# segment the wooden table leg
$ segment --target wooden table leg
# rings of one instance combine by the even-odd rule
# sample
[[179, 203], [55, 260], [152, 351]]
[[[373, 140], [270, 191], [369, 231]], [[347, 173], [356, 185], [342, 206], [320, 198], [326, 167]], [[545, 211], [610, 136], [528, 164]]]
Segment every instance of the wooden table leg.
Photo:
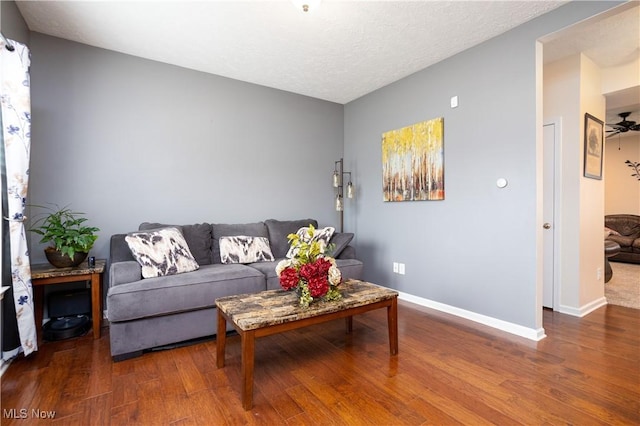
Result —
[[346, 331], [348, 334], [352, 332], [353, 330], [353, 316], [349, 316], [345, 318], [346, 326]]
[[250, 410], [253, 405], [253, 383], [254, 363], [255, 341], [255, 331], [241, 331], [242, 361], [242, 366], [241, 371], [243, 386], [242, 394], [243, 408], [246, 410]]
[[99, 339], [100, 337], [102, 316], [102, 307], [101, 280], [102, 274], [97, 273], [93, 273], [91, 276], [92, 309], [93, 335], [94, 339]]
[[388, 329], [389, 337], [390, 351], [391, 355], [396, 355], [398, 352], [398, 335], [397, 312], [397, 297], [391, 298], [391, 305], [387, 308], [388, 320]]
[[226, 335], [226, 320], [225, 318], [219, 309], [217, 309], [217, 324], [216, 347], [217, 363], [217, 367], [220, 368], [224, 367], [225, 363], [225, 357]]

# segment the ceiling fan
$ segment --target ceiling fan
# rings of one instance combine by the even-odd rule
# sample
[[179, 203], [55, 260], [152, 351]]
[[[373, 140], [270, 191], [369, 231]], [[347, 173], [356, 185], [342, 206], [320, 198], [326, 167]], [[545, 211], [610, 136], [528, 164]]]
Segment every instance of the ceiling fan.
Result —
[[607, 126], [611, 127], [614, 130], [608, 130], [605, 132], [609, 133], [606, 137], [610, 137], [620, 133], [624, 133], [630, 131], [640, 131], [640, 124], [636, 124], [636, 122], [631, 120], [626, 119], [632, 112], [622, 112], [617, 115], [622, 118], [622, 121], [612, 124], [607, 123]]

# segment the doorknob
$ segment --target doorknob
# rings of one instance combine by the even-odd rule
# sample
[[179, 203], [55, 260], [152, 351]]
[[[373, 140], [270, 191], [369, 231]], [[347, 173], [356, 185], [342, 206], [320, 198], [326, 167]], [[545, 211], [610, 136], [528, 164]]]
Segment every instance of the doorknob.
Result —
[[551, 224], [549, 223], [544, 223], [543, 226], [544, 229], [549, 229], [551, 228]]

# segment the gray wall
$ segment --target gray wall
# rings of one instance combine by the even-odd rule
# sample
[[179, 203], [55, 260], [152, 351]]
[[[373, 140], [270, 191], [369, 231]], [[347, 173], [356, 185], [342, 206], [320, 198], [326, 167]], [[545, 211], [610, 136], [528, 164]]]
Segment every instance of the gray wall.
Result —
[[[416, 296], [537, 329], [536, 278], [536, 128], [535, 39], [615, 5], [611, 2], [573, 2], [556, 11], [353, 102], [343, 106], [132, 57], [38, 34], [31, 33], [33, 127], [30, 202], [68, 204], [87, 213], [92, 223], [103, 229], [93, 254], [106, 257], [109, 235], [134, 229], [143, 220], [189, 223], [204, 221], [234, 222], [314, 216], [323, 224], [337, 224], [330, 178], [333, 161], [345, 153], [345, 170], [352, 170], [358, 198], [346, 201], [345, 230], [356, 232], [356, 247], [365, 264], [365, 278]], [[382, 203], [380, 133], [439, 116], [445, 117], [445, 160], [446, 200], [437, 202]], [[392, 261], [406, 263], [406, 276], [391, 273]], [[510, 180], [509, 187], [499, 191], [494, 180], [502, 176]], [[460, 108], [449, 109], [449, 97], [460, 96]], [[43, 260], [41, 250], [33, 249], [32, 259]]]
[[[347, 226], [356, 232], [358, 254], [365, 263], [365, 278], [397, 289], [406, 293], [533, 329], [541, 328], [540, 307], [537, 303], [537, 251], [536, 134], [538, 124], [536, 114], [536, 66], [535, 45], [538, 38], [615, 5], [609, 2], [572, 3], [480, 45], [350, 103], [345, 106], [345, 161], [359, 187], [357, 203], [348, 213]], [[381, 133], [435, 117], [444, 117], [445, 137], [445, 201], [386, 203], [382, 201]], [[393, 274], [392, 267], [394, 261], [406, 263], [406, 275]], [[496, 187], [496, 179], [500, 177], [508, 178], [509, 184], [504, 190]], [[459, 95], [460, 106], [454, 110], [449, 107], [450, 96]]]
[[[323, 225], [337, 225], [338, 217], [334, 210], [331, 176], [335, 161], [343, 155], [343, 105], [327, 102], [92, 47], [32, 32], [32, 138], [30, 204], [58, 203], [85, 212], [93, 225], [102, 229], [92, 254], [106, 258], [110, 234], [134, 230], [142, 220], [183, 224], [201, 222], [229, 223], [252, 222], [270, 218], [287, 219], [314, 217]], [[32, 258], [36, 261], [45, 257], [33, 237]]]
[[28, 45], [29, 44], [30, 32], [25, 22], [14, 1], [2, 0], [0, 3], [0, 30], [4, 36], [10, 39], [15, 40]]

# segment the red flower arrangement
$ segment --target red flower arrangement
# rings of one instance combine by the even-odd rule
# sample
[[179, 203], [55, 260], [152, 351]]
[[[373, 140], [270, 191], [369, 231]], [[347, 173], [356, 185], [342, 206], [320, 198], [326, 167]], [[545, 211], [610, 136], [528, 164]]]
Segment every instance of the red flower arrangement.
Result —
[[292, 246], [297, 248], [296, 254], [290, 259], [284, 259], [277, 265], [276, 270], [279, 277], [281, 287], [285, 290], [297, 290], [300, 295], [300, 306], [307, 307], [315, 300], [321, 299], [327, 301], [340, 299], [341, 295], [337, 288], [342, 280], [341, 274], [336, 265], [335, 259], [324, 255], [326, 247], [323, 242], [314, 239], [315, 229], [311, 225], [302, 239], [298, 234], [290, 234], [288, 238]]

